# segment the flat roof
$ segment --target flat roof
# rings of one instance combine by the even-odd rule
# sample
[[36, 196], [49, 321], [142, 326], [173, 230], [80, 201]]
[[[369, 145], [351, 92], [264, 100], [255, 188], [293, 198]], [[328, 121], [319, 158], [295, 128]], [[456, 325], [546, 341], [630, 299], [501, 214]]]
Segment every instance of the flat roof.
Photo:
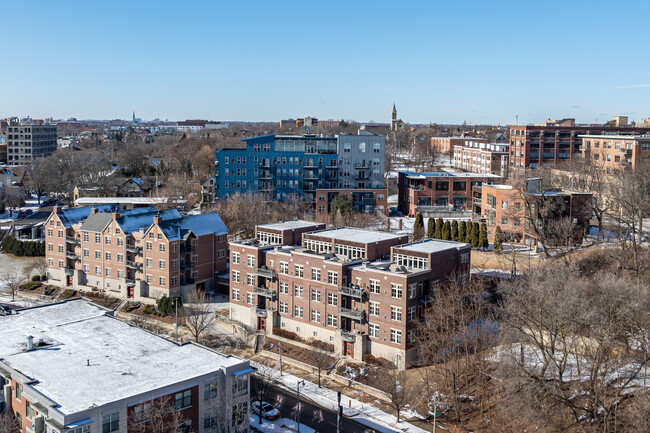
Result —
[[[194, 344], [186, 344], [182, 346], [111, 317], [108, 311], [84, 299], [74, 299], [64, 302], [20, 310], [16, 314], [0, 317], [0, 327], [3, 331], [0, 340], [0, 362], [37, 382], [31, 386], [59, 405], [58, 410], [65, 414], [71, 414], [188, 380], [218, 370], [222, 367], [233, 366], [246, 361], [235, 357], [226, 356]], [[30, 335], [34, 337], [34, 345], [41, 339], [50, 345], [27, 351], [27, 339]]]
[[493, 184], [486, 184], [488, 185], [483, 185], [483, 186], [497, 189], [510, 190], [514, 189], [512, 185]]
[[259, 228], [263, 228], [279, 230], [289, 230], [308, 227], [313, 227], [323, 225], [322, 223], [300, 220], [293, 220], [291, 221], [285, 221], [260, 225], [256, 226]]
[[456, 171], [425, 172], [399, 171], [407, 176], [407, 177], [417, 179], [425, 179], [431, 177], [471, 177], [494, 178], [500, 178], [501, 176], [485, 173], [464, 172]]
[[467, 243], [428, 239], [426, 240], [417, 242], [393, 247], [396, 249], [411, 251], [427, 253], [433, 253], [447, 250], [456, 249], [469, 246], [471, 245]]
[[[75, 205], [111, 204], [119, 204], [126, 203], [151, 205], [167, 203], [168, 198], [164, 197], [82, 197], [75, 200]], [[175, 200], [176, 203], [185, 202], [185, 200]]]
[[340, 228], [328, 229], [307, 234], [338, 240], [343, 240], [360, 243], [369, 243], [395, 239], [402, 237], [404, 235], [397, 235], [390, 233], [382, 232], [378, 231], [357, 229], [355, 228], [342, 227]]
[[579, 137], [586, 138], [612, 139], [631, 140], [645, 139], [644, 140], [650, 139], [650, 135], [646, 134], [638, 134], [634, 135], [624, 134], [611, 134], [613, 135], [605, 134], [579, 134]]

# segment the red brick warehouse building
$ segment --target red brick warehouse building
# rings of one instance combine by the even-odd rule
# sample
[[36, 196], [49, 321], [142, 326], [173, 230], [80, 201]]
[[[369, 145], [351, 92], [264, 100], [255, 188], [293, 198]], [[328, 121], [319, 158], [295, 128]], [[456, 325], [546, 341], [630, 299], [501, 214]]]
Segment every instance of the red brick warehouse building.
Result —
[[[336, 353], [358, 360], [366, 353], [391, 360], [403, 369], [417, 361], [417, 349], [414, 344], [414, 330], [439, 283], [454, 273], [466, 279], [469, 275], [470, 245], [462, 243], [430, 240], [408, 244], [408, 236], [375, 231], [346, 228], [319, 230], [316, 224], [298, 221], [257, 226], [255, 239], [231, 242], [231, 317], [270, 334], [278, 328], [295, 333], [303, 339], [314, 339], [333, 344]], [[279, 243], [287, 231], [292, 231], [288, 238], [295, 241], [295, 236], [302, 230], [302, 246]]]
[[497, 175], [476, 173], [456, 172], [406, 172], [398, 172], [398, 209], [406, 215], [413, 217], [417, 214], [419, 207], [440, 206], [451, 206], [457, 209], [472, 209], [472, 192], [474, 188], [486, 183], [501, 183], [503, 178]]

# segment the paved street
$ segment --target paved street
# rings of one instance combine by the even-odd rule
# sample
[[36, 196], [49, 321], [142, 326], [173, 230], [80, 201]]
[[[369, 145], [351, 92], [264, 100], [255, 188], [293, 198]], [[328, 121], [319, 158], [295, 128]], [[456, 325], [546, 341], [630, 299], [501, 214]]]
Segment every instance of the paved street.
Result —
[[[314, 429], [320, 433], [336, 432], [336, 412], [324, 409], [308, 401], [305, 401], [301, 394], [301, 409], [300, 422]], [[278, 408], [282, 417], [294, 419], [296, 414], [297, 401], [295, 392], [289, 392], [277, 387], [272, 387], [267, 393], [265, 400]], [[379, 431], [368, 427], [357, 422], [350, 418], [342, 417], [341, 424], [341, 432], [350, 433], [379, 433]], [[255, 382], [254, 376], [251, 382]]]

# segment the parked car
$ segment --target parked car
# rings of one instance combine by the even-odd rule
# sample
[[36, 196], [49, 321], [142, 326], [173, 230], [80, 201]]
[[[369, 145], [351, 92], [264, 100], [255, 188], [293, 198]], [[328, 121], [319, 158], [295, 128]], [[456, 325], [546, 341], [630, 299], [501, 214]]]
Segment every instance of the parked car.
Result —
[[5, 305], [0, 305], [0, 314], [1, 316], [10, 315], [12, 314], [12, 309], [9, 307]]
[[270, 420], [274, 420], [279, 418], [280, 414], [279, 410], [267, 402], [261, 401], [263, 402], [256, 401], [251, 404], [251, 408], [253, 413], [257, 415], [261, 414], [263, 418]]
[[22, 211], [17, 214], [17, 219], [21, 219], [26, 217], [28, 215], [23, 211]]

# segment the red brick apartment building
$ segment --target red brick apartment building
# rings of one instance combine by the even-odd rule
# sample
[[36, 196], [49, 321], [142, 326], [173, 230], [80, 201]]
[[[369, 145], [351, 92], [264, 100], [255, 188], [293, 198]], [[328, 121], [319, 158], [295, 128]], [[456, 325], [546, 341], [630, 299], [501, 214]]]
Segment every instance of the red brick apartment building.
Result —
[[[315, 339], [333, 344], [337, 353], [359, 361], [367, 353], [393, 361], [401, 368], [407, 368], [417, 362], [417, 349], [414, 345], [414, 329], [439, 282], [453, 274], [459, 274], [464, 278], [469, 277], [470, 245], [462, 243], [430, 240], [408, 244], [408, 236], [343, 227], [302, 233], [302, 247], [260, 242], [265, 238], [264, 232], [274, 228], [271, 224], [256, 229], [256, 239], [230, 242], [231, 265], [231, 318], [246, 323], [270, 334], [277, 328], [293, 332], [305, 339]], [[275, 230], [283, 230], [283, 222]]]
[[509, 155], [508, 144], [475, 142], [473, 141], [468, 141], [463, 145], [455, 145], [453, 159], [455, 169], [465, 171], [477, 173], [484, 173], [507, 177], [508, 161]]
[[340, 194], [347, 196], [352, 203], [355, 212], [360, 213], [375, 214], [376, 209], [383, 212], [388, 208], [387, 199], [388, 193], [387, 189], [316, 189], [316, 219], [320, 221], [325, 221], [329, 216], [331, 208], [331, 203], [336, 196]]
[[557, 121], [548, 121], [543, 124], [510, 126], [510, 167], [525, 168], [535, 168], [541, 165], [550, 165], [554, 166], [564, 161], [569, 161], [582, 154], [582, 136], [589, 135], [644, 134], [650, 132], [650, 128], [640, 128], [627, 126], [627, 122], [615, 122], [605, 125], [576, 125], [574, 119], [564, 119]]
[[542, 222], [539, 216], [540, 208], [546, 205], [557, 206], [558, 212], [558, 218], [570, 218], [574, 225], [572, 241], [574, 244], [582, 242], [585, 230], [589, 223], [591, 207], [590, 203], [593, 198], [591, 194], [565, 190], [549, 191], [543, 193], [529, 193], [526, 199], [531, 205], [532, 218], [527, 218], [524, 198], [519, 190], [510, 185], [482, 185], [482, 215], [486, 221], [489, 242], [494, 242], [495, 229], [498, 225], [506, 237], [515, 241], [520, 241], [528, 245], [537, 245], [539, 240], [533, 225], [540, 227]]
[[472, 192], [474, 188], [486, 183], [502, 183], [502, 177], [491, 174], [470, 173], [462, 172], [405, 172], [398, 172], [398, 206], [400, 211], [409, 216], [413, 217], [417, 214], [419, 206], [452, 206], [459, 209], [472, 209]]
[[95, 288], [105, 291], [113, 296], [151, 303], [161, 296], [185, 296], [194, 290], [213, 290], [215, 277], [227, 271], [227, 229], [216, 213], [188, 216], [182, 216], [176, 209], [159, 211], [154, 208], [144, 208], [125, 211], [113, 210], [112, 206], [64, 209], [56, 208], [45, 223], [46, 261], [49, 281], [67, 287], [89, 291]]
[[479, 143], [486, 143], [489, 141], [485, 138], [461, 137], [431, 137], [430, 141], [430, 145], [433, 150], [436, 150], [441, 153], [449, 155], [451, 158], [453, 155], [453, 150], [455, 146], [463, 146], [468, 141]]
[[[3, 333], [0, 339], [0, 387], [5, 404], [0, 406], [0, 413], [5, 412], [15, 417], [22, 433], [88, 433], [133, 431], [134, 424], [148, 423], [151, 413], [165, 414], [165, 422], [177, 421], [187, 432], [227, 431], [249, 431], [248, 403], [250, 399], [249, 384], [250, 373], [254, 371], [247, 360], [219, 353], [192, 343], [178, 344], [115, 319], [112, 311], [94, 304], [84, 299], [78, 298], [58, 303], [19, 310], [15, 314], [0, 317]], [[169, 429], [176, 431], [176, 424]]]
[[650, 135], [625, 135], [617, 134], [615, 135], [579, 135], [583, 142], [582, 151], [582, 157], [597, 166], [601, 166], [607, 173], [614, 172], [621, 169], [636, 169], [639, 164], [650, 156]]

